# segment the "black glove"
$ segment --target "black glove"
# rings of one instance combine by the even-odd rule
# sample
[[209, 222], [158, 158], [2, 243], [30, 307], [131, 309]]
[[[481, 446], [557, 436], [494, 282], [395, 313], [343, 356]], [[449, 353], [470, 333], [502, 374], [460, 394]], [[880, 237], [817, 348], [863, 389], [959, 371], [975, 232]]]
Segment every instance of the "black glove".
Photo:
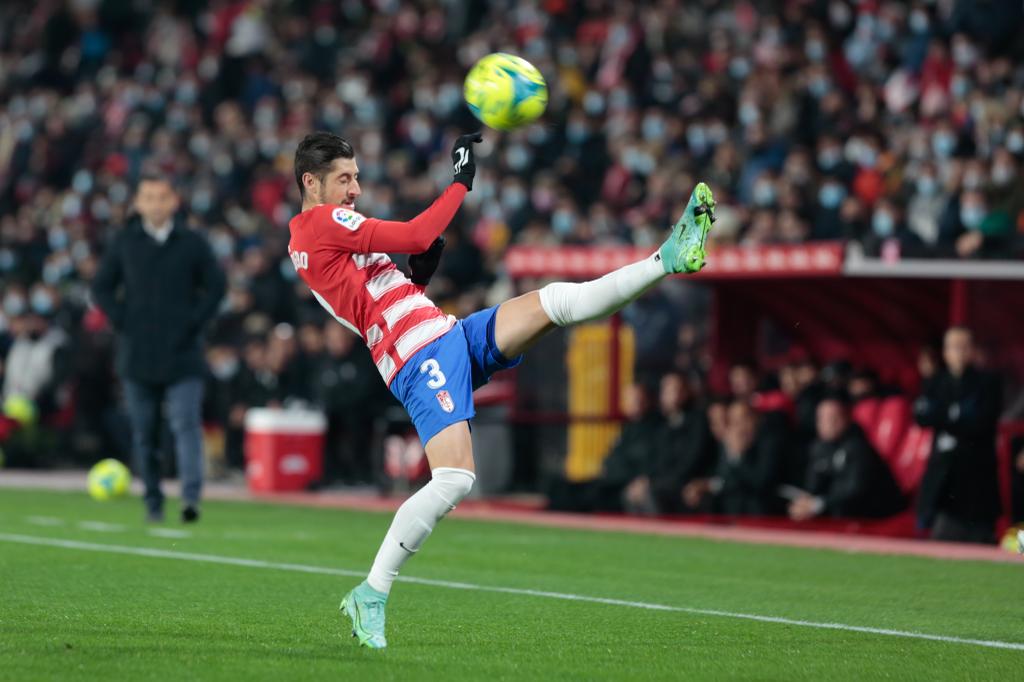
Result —
[[446, 239], [443, 235], [436, 238], [429, 248], [420, 254], [413, 254], [408, 257], [408, 266], [411, 282], [426, 287], [437, 268], [442, 252], [446, 244]]
[[482, 141], [482, 136], [480, 132], [459, 136], [454, 145], [451, 156], [453, 162], [454, 182], [459, 182], [466, 186], [467, 190], [471, 191], [476, 169], [472, 145]]

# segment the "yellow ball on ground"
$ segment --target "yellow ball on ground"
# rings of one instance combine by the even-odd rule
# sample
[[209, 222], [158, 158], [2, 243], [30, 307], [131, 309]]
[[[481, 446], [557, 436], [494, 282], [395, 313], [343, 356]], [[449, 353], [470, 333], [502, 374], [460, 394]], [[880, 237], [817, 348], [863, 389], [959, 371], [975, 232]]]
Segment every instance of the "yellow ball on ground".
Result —
[[3, 402], [3, 409], [4, 415], [17, 422], [22, 426], [26, 426], [34, 423], [37, 417], [37, 410], [34, 402], [25, 396], [17, 395], [11, 395]]
[[100, 461], [92, 467], [88, 475], [88, 491], [91, 497], [100, 501], [108, 500], [124, 495], [128, 490], [131, 479], [131, 475], [127, 467], [116, 459], [109, 458]]
[[546, 108], [548, 97], [547, 85], [539, 70], [529, 62], [517, 56], [505, 53], [492, 53], [480, 59], [467, 74], [464, 84], [464, 97], [471, 111], [482, 123], [494, 129], [507, 131], [529, 124], [541, 116]]

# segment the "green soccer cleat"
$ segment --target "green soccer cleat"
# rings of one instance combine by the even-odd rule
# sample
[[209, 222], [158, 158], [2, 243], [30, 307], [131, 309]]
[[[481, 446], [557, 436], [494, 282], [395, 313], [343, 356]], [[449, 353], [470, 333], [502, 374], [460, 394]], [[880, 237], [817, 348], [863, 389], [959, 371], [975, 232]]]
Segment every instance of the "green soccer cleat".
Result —
[[357, 637], [361, 646], [376, 649], [386, 648], [387, 644], [385, 636], [385, 608], [387, 595], [375, 590], [364, 581], [345, 596], [342, 601], [340, 607], [342, 614], [347, 615], [352, 621], [352, 637]]
[[672, 233], [659, 250], [664, 268], [667, 273], [696, 273], [703, 267], [706, 255], [704, 248], [707, 235], [715, 219], [714, 212], [715, 204], [711, 190], [705, 183], [699, 182], [693, 191], [686, 209], [673, 228]]

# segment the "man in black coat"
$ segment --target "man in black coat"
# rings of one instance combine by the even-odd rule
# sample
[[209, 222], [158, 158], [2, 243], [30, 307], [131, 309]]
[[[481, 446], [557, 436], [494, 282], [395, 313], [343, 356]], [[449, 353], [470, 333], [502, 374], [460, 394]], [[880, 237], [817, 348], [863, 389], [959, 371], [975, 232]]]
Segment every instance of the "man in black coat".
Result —
[[938, 372], [924, 385], [923, 392], [913, 406], [917, 424], [935, 429], [932, 451], [922, 482], [918, 510], [919, 522], [922, 527], [932, 529], [932, 538], [942, 540], [987, 543], [994, 542], [994, 525], [1000, 511], [997, 480], [996, 433], [1000, 409], [1000, 390], [994, 378], [973, 366], [973, 336], [967, 328], [955, 327], [946, 332], [943, 350], [946, 368]]
[[780, 475], [783, 439], [772, 421], [773, 415], [760, 416], [748, 401], [738, 400], [728, 406], [726, 428], [720, 447], [718, 462], [711, 477], [692, 480], [683, 489], [683, 500], [688, 507], [719, 514], [764, 516], [775, 513], [778, 507], [776, 488]]
[[708, 422], [706, 413], [695, 405], [688, 382], [684, 376], [674, 371], [663, 376], [660, 385], [659, 403], [663, 420], [649, 473], [653, 494], [659, 513], [678, 513], [684, 511], [683, 498], [684, 487], [695, 478], [703, 477], [709, 474], [715, 463], [715, 446]]
[[135, 197], [136, 216], [113, 238], [93, 282], [93, 295], [118, 334], [116, 368], [123, 381], [126, 404], [132, 426], [135, 461], [146, 486], [145, 501], [149, 521], [163, 520], [163, 501], [157, 443], [160, 430], [160, 407], [166, 402], [169, 424], [175, 441], [179, 475], [182, 481], [182, 521], [197, 521], [202, 481], [202, 446], [201, 411], [205, 365], [202, 346], [202, 329], [215, 315], [225, 290], [225, 279], [205, 238], [176, 217], [180, 201], [169, 179], [145, 174], [140, 180]]
[[845, 397], [829, 395], [817, 407], [817, 437], [811, 446], [804, 492], [791, 500], [788, 511], [791, 519], [800, 521], [824, 515], [835, 517], [885, 517], [896, 513], [904, 507], [903, 497], [888, 467], [870, 445], [860, 427], [851, 420]]

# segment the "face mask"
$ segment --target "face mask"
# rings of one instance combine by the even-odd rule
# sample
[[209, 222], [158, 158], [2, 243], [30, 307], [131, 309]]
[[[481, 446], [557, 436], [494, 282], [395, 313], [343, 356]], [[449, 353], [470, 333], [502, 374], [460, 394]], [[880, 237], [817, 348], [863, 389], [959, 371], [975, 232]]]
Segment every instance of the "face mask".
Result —
[[592, 116], [600, 115], [604, 111], [605, 105], [604, 97], [599, 93], [595, 91], [590, 91], [584, 96], [583, 103], [583, 108], [586, 113]]
[[91, 191], [93, 186], [93, 179], [91, 173], [85, 170], [79, 170], [74, 174], [72, 182], [72, 187], [77, 194], [86, 195]]
[[846, 193], [845, 189], [840, 185], [832, 183], [824, 185], [819, 192], [819, 201], [824, 208], [833, 209], [837, 208], [845, 197]]
[[586, 125], [580, 122], [573, 122], [568, 124], [566, 131], [567, 138], [570, 143], [577, 144], [582, 143], [588, 136]]
[[206, 190], [198, 190], [191, 196], [190, 205], [193, 211], [200, 214], [205, 214], [212, 208], [213, 202], [213, 198], [210, 192]]
[[52, 251], [59, 251], [65, 249], [69, 243], [69, 239], [66, 231], [60, 228], [53, 228], [48, 233], [48, 243]]
[[933, 196], [937, 189], [937, 183], [934, 177], [930, 176], [921, 176], [916, 183], [918, 193], [924, 196]]
[[760, 119], [760, 114], [756, 105], [749, 103], [745, 103], [740, 107], [739, 114], [739, 119], [744, 126], [748, 126], [756, 122]]
[[956, 77], [951, 81], [950, 90], [954, 98], [959, 99], [963, 99], [966, 95], [969, 88], [969, 84], [966, 78], [960, 77]]
[[26, 303], [24, 298], [19, 294], [12, 293], [4, 297], [3, 302], [4, 311], [8, 317], [16, 317], [24, 313], [26, 309]]
[[960, 211], [960, 219], [963, 225], [968, 229], [974, 230], [980, 226], [986, 215], [986, 211], [984, 207], [977, 205], [964, 205]]
[[815, 98], [819, 99], [829, 92], [829, 83], [828, 79], [821, 77], [812, 79], [808, 86], [808, 90]]
[[964, 189], [973, 190], [980, 188], [982, 184], [982, 179], [979, 173], [973, 172], [965, 175], [962, 182]]
[[825, 55], [825, 49], [823, 43], [817, 40], [806, 42], [805, 49], [805, 54], [811, 61], [818, 62], [822, 61]]
[[1005, 165], [1000, 165], [993, 168], [991, 176], [993, 183], [998, 186], [1003, 187], [1009, 185], [1013, 180], [1015, 175], [1014, 170], [1011, 166]]
[[217, 380], [224, 381], [230, 379], [237, 373], [239, 366], [239, 362], [237, 358], [232, 357], [210, 365], [211, 372]]
[[911, 13], [909, 24], [913, 32], [918, 33], [918, 34], [927, 32], [929, 25], [928, 15], [922, 11], [918, 10]]
[[522, 145], [512, 145], [507, 149], [505, 157], [506, 162], [512, 171], [521, 171], [527, 168], [531, 161], [531, 155], [529, 149]]
[[564, 236], [568, 235], [573, 229], [575, 221], [574, 217], [571, 211], [564, 210], [560, 210], [555, 212], [552, 218], [552, 228], [557, 235]]
[[1019, 131], [1014, 131], [1007, 136], [1006, 145], [1007, 150], [1014, 154], [1018, 155], [1024, 152], [1024, 134]]
[[872, 228], [875, 234], [881, 238], [887, 238], [893, 235], [895, 228], [895, 223], [893, 217], [890, 213], [883, 211], [879, 211], [874, 214], [872, 221]]
[[737, 80], [743, 80], [750, 74], [750, 65], [749, 61], [741, 57], [735, 57], [730, 61], [729, 68], [729, 72], [732, 77]]
[[703, 127], [698, 125], [694, 125], [689, 127], [686, 132], [687, 144], [691, 151], [698, 156], [703, 155], [706, 151], [708, 146], [705, 131]]
[[13, 252], [8, 249], [2, 249], [0, 252], [0, 271], [5, 272], [13, 269], [16, 264], [16, 258]]
[[769, 206], [774, 205], [776, 196], [775, 188], [770, 183], [758, 183], [753, 189], [753, 199], [755, 204], [759, 206]]
[[877, 163], [877, 151], [866, 146], [860, 153], [860, 165], [869, 169], [873, 169]]
[[643, 119], [642, 128], [642, 135], [645, 141], [657, 141], [663, 139], [665, 132], [665, 124], [663, 119], [659, 116], [647, 116]]
[[49, 315], [53, 310], [54, 306], [54, 302], [51, 296], [46, 291], [38, 290], [32, 293], [30, 302], [33, 312], [40, 315]]
[[937, 132], [932, 139], [932, 147], [935, 154], [942, 158], [947, 158], [951, 156], [956, 146], [956, 139], [951, 133], [945, 132]]
[[518, 210], [524, 206], [527, 198], [524, 190], [517, 188], [510, 188], [505, 190], [502, 196], [502, 204], [505, 209], [509, 211], [514, 211]]
[[838, 148], [831, 147], [821, 150], [817, 156], [818, 166], [823, 169], [829, 170], [835, 167], [841, 161], [841, 153]]

